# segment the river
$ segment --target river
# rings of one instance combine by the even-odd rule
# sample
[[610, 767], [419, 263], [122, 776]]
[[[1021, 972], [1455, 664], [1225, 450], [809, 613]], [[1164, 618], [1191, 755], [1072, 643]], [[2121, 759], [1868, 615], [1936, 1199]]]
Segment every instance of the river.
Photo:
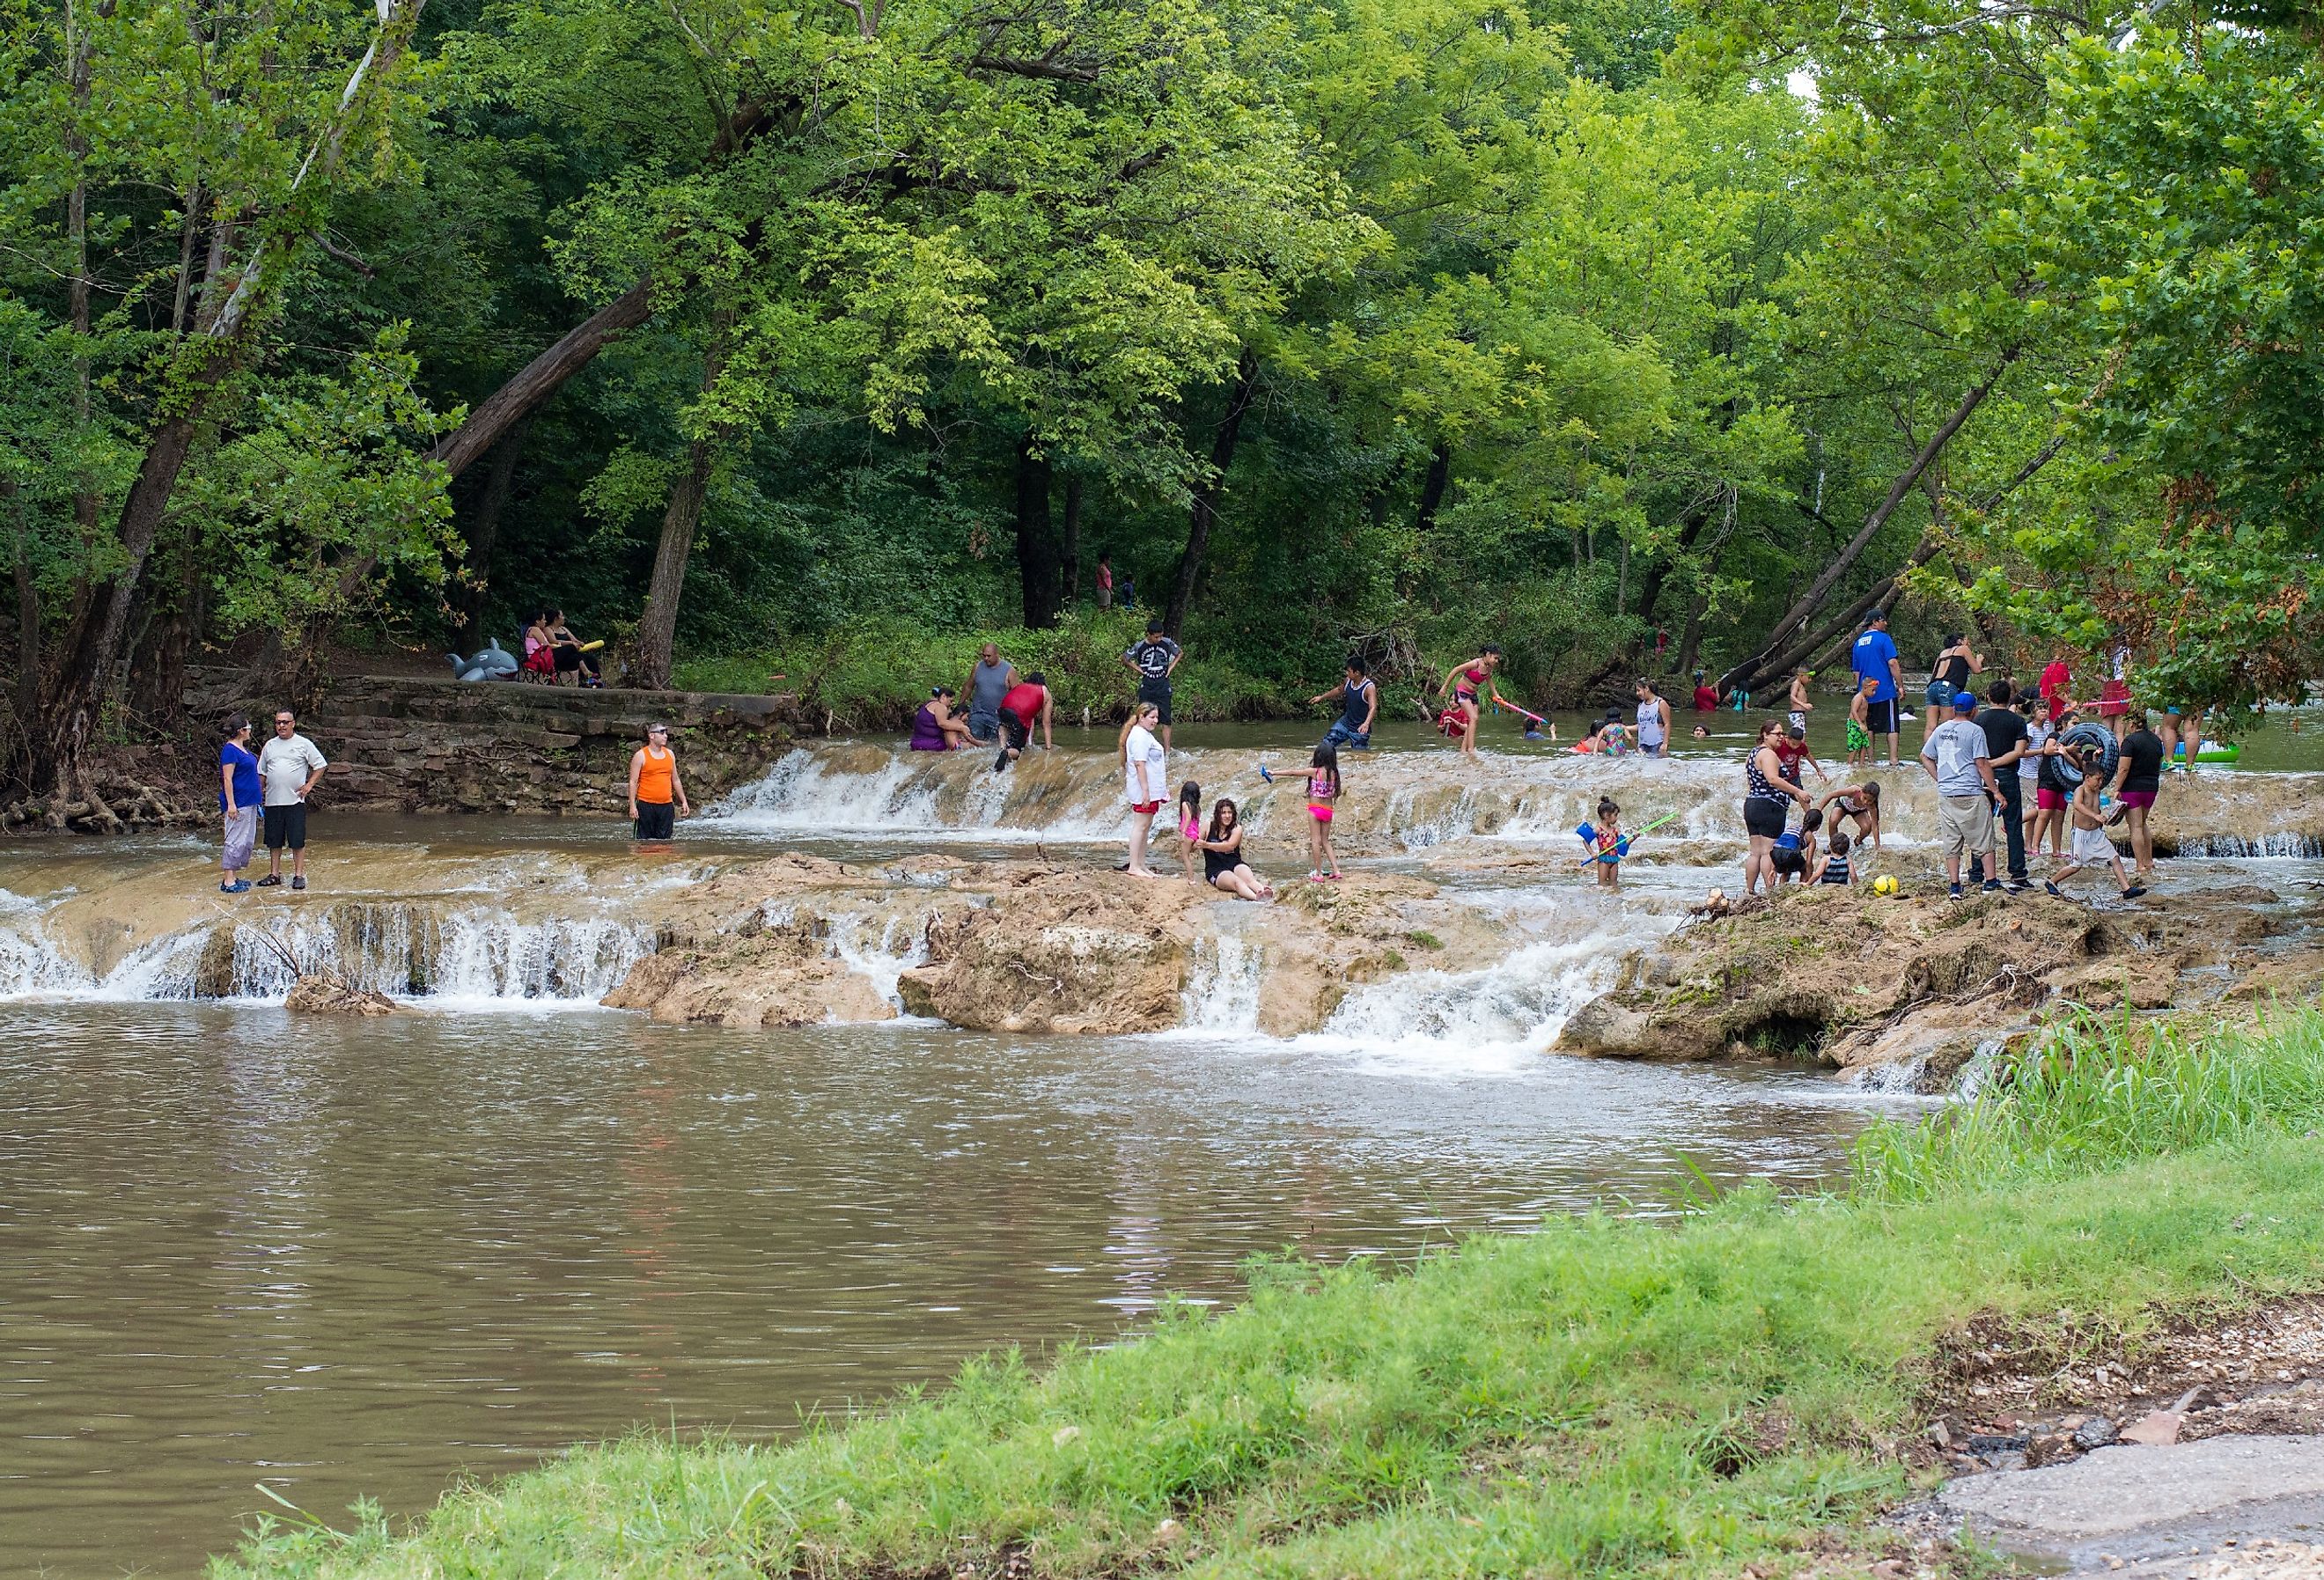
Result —
[[[1016, 853], [1049, 843], [1093, 865], [1111, 829], [1105, 745], [1072, 731], [1069, 752], [1001, 787], [960, 759], [933, 764], [866, 744], [818, 747], [780, 763], [665, 857], [641, 863], [604, 824], [317, 818], [316, 892], [262, 895], [237, 915], [412, 1004], [386, 1022], [293, 1018], [279, 1007], [288, 975], [245, 927], [224, 933], [205, 839], [20, 842], [0, 849], [0, 1575], [192, 1575], [273, 1492], [328, 1520], [360, 1495], [415, 1514], [461, 1472], [505, 1473], [572, 1443], [641, 1427], [769, 1435], [945, 1374], [965, 1355], [1007, 1343], [1111, 1342], [1166, 1296], [1231, 1301], [1251, 1254], [1408, 1257], [1475, 1230], [1515, 1230], [1577, 1207], [1666, 1213], [1692, 1174], [1803, 1186], [1831, 1178], [1868, 1117], [1925, 1106], [1788, 1068], [1597, 1065], [1543, 1052], [1559, 1021], [1607, 961], [1667, 928], [1708, 882], [1735, 882], [1731, 758], [1605, 765], [1506, 753], [1452, 784], [1441, 753], [1385, 753], [1351, 769], [1351, 859], [1411, 871], [1516, 918], [1534, 945], [1506, 958], [1456, 961], [1352, 996], [1321, 1035], [1260, 1037], [1222, 958], [1189, 986], [1185, 1029], [1137, 1038], [1006, 1039], [918, 1021], [747, 1031], [659, 1023], [593, 1005], [652, 946], [655, 907], [721, 867], [799, 847], [878, 865], [914, 848]], [[1562, 848], [1572, 800], [1611, 784], [1637, 807], [1680, 809], [1673, 861], [1638, 867], [1620, 901], [1506, 869], [1514, 854]], [[1259, 790], [1256, 761], [1286, 762], [1285, 732], [1220, 732], [1183, 770]], [[891, 983], [908, 941], [836, 931], [832, 944], [876, 983]], [[2186, 869], [2310, 873], [2304, 858], [2187, 862]]]

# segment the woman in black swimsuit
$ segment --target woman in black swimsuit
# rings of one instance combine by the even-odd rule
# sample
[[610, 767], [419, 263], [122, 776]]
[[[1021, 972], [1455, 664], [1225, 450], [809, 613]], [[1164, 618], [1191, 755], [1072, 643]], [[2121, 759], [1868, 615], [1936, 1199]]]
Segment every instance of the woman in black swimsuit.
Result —
[[1223, 798], [1215, 803], [1206, 836], [1197, 843], [1204, 853], [1206, 881], [1213, 887], [1244, 900], [1258, 901], [1273, 897], [1275, 891], [1257, 878], [1240, 855], [1244, 833], [1234, 800]]
[[1973, 677], [1983, 670], [1983, 658], [1975, 652], [1965, 634], [1949, 633], [1944, 647], [1932, 664], [1931, 679], [1923, 701], [1924, 748], [1940, 721], [1951, 716], [1952, 700], [1958, 693], [1972, 689]]

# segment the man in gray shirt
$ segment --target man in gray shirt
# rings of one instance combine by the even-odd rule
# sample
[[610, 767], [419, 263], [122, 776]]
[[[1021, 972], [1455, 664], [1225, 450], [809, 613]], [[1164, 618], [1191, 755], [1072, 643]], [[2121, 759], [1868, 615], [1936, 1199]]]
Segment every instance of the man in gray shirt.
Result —
[[[1978, 698], [1965, 690], [1954, 696], [1952, 716], [1936, 727], [1924, 748], [1920, 762], [1936, 782], [1940, 801], [1940, 823], [1945, 840], [1950, 898], [1962, 899], [1962, 867], [1965, 855], [1987, 856], [1995, 848], [1994, 815], [2000, 795], [1990, 762], [1990, 750], [1985, 731], [1974, 720]], [[1990, 892], [2002, 887], [1997, 878], [1988, 878], [1982, 887]]]
[[981, 742], [991, 742], [1000, 734], [1000, 708], [1001, 700], [1017, 683], [1018, 676], [1012, 665], [1001, 659], [996, 643], [986, 642], [964, 690], [968, 698], [967, 724], [973, 737]]

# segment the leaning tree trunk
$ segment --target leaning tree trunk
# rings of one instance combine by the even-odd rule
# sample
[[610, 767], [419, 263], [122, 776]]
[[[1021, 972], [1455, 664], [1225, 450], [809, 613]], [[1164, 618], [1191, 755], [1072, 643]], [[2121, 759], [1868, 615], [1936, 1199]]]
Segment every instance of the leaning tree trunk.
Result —
[[1210, 538], [1218, 519], [1218, 506], [1239, 440], [1240, 430], [1254, 395], [1259, 367], [1257, 354], [1247, 346], [1239, 358], [1235, 382], [1223, 416], [1214, 433], [1207, 473], [1194, 488], [1191, 504], [1189, 533], [1165, 619], [1166, 632], [1176, 639], [1181, 633], [1200, 577]]
[[1762, 650], [1720, 678], [1719, 689], [1756, 688], [1783, 670], [1776, 651], [1805, 627], [1834, 585], [1863, 552], [1963, 425], [2019, 356], [2021, 348], [2013, 346], [2003, 352], [1997, 365], [1980, 383], [1971, 388], [1901, 473], [1854, 536], [1768, 633]]
[[1023, 623], [1029, 629], [1047, 629], [1056, 625], [1059, 611], [1059, 563], [1051, 513], [1052, 464], [1047, 455], [1039, 451], [1035, 437], [1028, 434], [1019, 442], [1015, 463], [1015, 536], [1020, 582]]

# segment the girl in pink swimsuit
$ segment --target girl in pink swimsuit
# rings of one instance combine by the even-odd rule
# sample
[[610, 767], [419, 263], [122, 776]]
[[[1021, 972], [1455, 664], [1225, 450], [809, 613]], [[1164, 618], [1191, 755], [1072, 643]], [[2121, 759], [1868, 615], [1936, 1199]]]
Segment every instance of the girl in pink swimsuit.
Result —
[[1338, 881], [1341, 877], [1331, 845], [1331, 832], [1336, 804], [1342, 791], [1336, 747], [1327, 743], [1318, 745], [1312, 757], [1306, 781], [1313, 867], [1308, 876], [1314, 881]]

